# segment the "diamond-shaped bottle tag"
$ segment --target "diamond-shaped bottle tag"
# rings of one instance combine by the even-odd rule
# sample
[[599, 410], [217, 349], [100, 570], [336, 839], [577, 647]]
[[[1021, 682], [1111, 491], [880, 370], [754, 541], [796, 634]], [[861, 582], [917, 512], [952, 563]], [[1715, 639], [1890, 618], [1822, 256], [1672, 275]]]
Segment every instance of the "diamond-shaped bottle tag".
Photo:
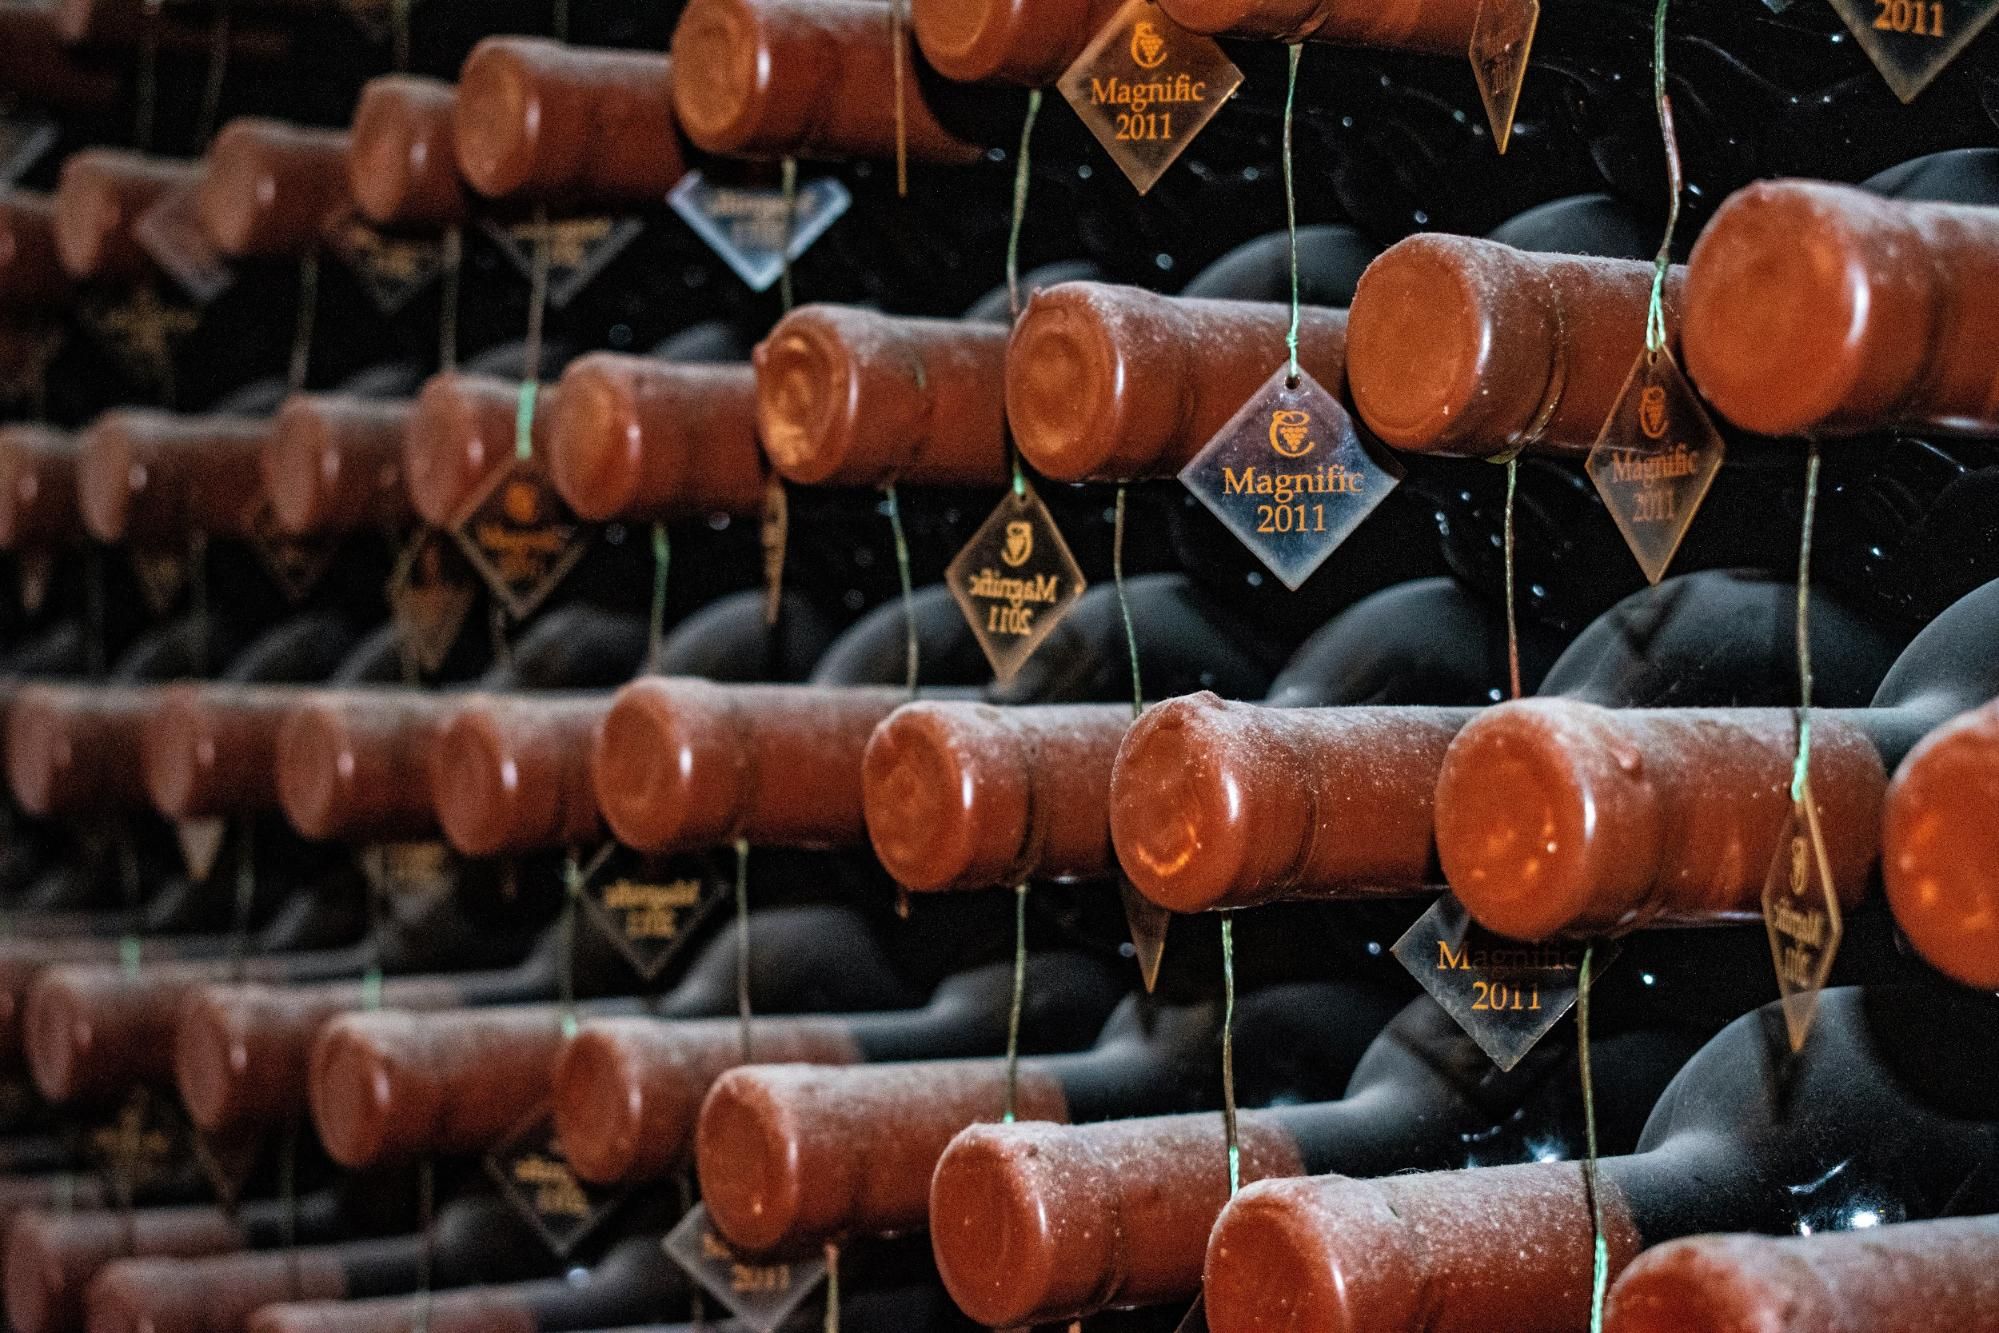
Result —
[[732, 185], [709, 182], [698, 169], [685, 175], [667, 196], [669, 205], [753, 292], [763, 293], [778, 281], [787, 262], [794, 263], [851, 207], [852, 195], [843, 182], [829, 176], [800, 182], [789, 201], [782, 189], [753, 185]]
[[1712, 420], [1668, 350], [1641, 352], [1586, 461], [1586, 469], [1643, 572], [1654, 585], [1662, 579], [1722, 464], [1726, 447]]
[[190, 1136], [192, 1150], [198, 1164], [220, 1203], [228, 1210], [235, 1207], [262, 1155], [264, 1140], [261, 1134], [251, 1133], [239, 1138], [221, 1138], [193, 1131]]
[[1470, 40], [1469, 57], [1498, 152], [1503, 154], [1508, 147], [1540, 13], [1539, 0], [1481, 0]]
[[459, 859], [447, 845], [438, 841], [368, 844], [357, 852], [358, 863], [375, 894], [393, 907], [398, 903], [431, 901], [455, 892], [459, 877]]
[[1830, 0], [1833, 7], [1898, 98], [1905, 103], [1912, 102], [1999, 12], [1999, 0]]
[[114, 297], [102, 292], [89, 293], [78, 303], [84, 329], [117, 361], [127, 374], [147, 386], [164, 387], [172, 381], [176, 344], [196, 327], [201, 317], [198, 309], [181, 301], [168, 299], [153, 281], [142, 281], [126, 295]]
[[190, 1128], [174, 1100], [139, 1087], [107, 1118], [85, 1126], [82, 1145], [86, 1160], [103, 1176], [118, 1198], [128, 1197], [128, 1192], [142, 1191], [165, 1177], [178, 1163], [186, 1161], [193, 1150]]
[[[550, 250], [547, 300], [557, 310], [565, 307], [644, 230], [644, 220], [635, 216], [595, 216], [553, 220], [546, 224]], [[531, 279], [539, 224], [531, 221], [504, 225], [487, 218], [479, 224], [525, 278]]]
[[515, 620], [524, 620], [536, 611], [585, 553], [589, 531], [558, 493], [545, 465], [538, 457], [516, 458], [500, 469], [470, 499], [451, 527], [470, 564]]
[[1131, 943], [1145, 989], [1149, 993], [1155, 990], [1172, 916], [1170, 910], [1152, 902], [1137, 891], [1125, 877], [1119, 875], [1119, 885]]
[[149, 613], [157, 618], [166, 615], [186, 587], [190, 569], [186, 552], [169, 550], [147, 550], [135, 548], [129, 552], [129, 562]]
[[1000, 682], [1010, 679], [1068, 613], [1087, 586], [1082, 572], [1047, 508], [1030, 484], [1008, 492], [947, 568], [946, 581]]
[[704, 1204], [695, 1204], [663, 1241], [663, 1251], [729, 1310], [730, 1314], [757, 1333], [773, 1333], [819, 1287], [827, 1272], [824, 1256], [792, 1262], [756, 1263], [741, 1259], [710, 1223]]
[[1147, 193], [1242, 84], [1243, 75], [1213, 39], [1184, 30], [1151, 0], [1130, 0], [1098, 33], [1059, 80], [1058, 89], [1141, 195]]
[[176, 821], [175, 832], [189, 878], [197, 884], [206, 884], [212, 875], [228, 831], [227, 821], [219, 818]]
[[1283, 365], [1182, 470], [1178, 478], [1289, 589], [1296, 590], [1402, 480], [1404, 469], [1386, 450], [1371, 453], [1344, 406], [1307, 373], [1292, 383]]
[[1843, 935], [1842, 915], [1816, 808], [1807, 785], [1803, 801], [1793, 803], [1763, 886], [1762, 905], [1789, 1038], [1794, 1051], [1803, 1047]]
[[134, 225], [133, 234], [156, 264], [176, 281], [198, 306], [210, 305], [235, 280], [232, 270], [210, 245], [200, 225], [196, 186], [189, 186], [166, 195], [145, 212]]
[[552, 1111], [546, 1105], [533, 1112], [504, 1142], [489, 1153], [483, 1163], [508, 1203], [530, 1224], [556, 1257], [565, 1257], [614, 1213], [628, 1191], [599, 1188], [578, 1178], [556, 1143]]
[[[48, 596], [53, 587], [56, 565], [54, 553], [46, 550], [21, 551], [16, 558], [17, 593], [23, 610], [30, 616], [37, 615], [47, 603]], [[5, 829], [0, 829], [0, 836], [4, 836]]]
[[423, 674], [433, 674], [443, 666], [477, 597], [477, 576], [456, 544], [441, 530], [426, 528], [418, 532], [405, 547], [387, 585], [386, 594], [400, 637], [399, 647], [407, 663]]
[[[1525, 944], [1479, 927], [1454, 894], [1444, 894], [1405, 933], [1390, 951], [1503, 1072], [1512, 1069], [1577, 1001], [1585, 943], [1574, 939]], [[1599, 942], [1592, 973], [1599, 977], [1622, 949], [1614, 942]]]
[[0, 189], [12, 186], [45, 155], [57, 141], [58, 131], [55, 122], [43, 116], [31, 116], [16, 112], [0, 118]]
[[444, 247], [441, 236], [414, 237], [385, 235], [351, 213], [338, 216], [323, 231], [328, 246], [361, 281], [372, 302], [385, 317], [394, 317], [443, 273]]
[[261, 494], [252, 499], [245, 516], [252, 547], [268, 573], [289, 603], [296, 605], [304, 600], [330, 568], [337, 553], [337, 541], [330, 539], [297, 537], [280, 530], [268, 496]]
[[608, 842], [580, 871], [583, 901], [593, 922], [646, 981], [657, 977], [684, 947], [691, 933], [733, 894], [734, 871], [713, 854], [650, 855]]

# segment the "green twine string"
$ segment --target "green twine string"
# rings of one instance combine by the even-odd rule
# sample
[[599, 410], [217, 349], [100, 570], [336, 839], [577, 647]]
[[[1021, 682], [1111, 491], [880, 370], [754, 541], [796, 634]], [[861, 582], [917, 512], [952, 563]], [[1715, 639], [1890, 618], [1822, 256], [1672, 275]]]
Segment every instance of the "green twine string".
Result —
[[739, 837], [735, 840], [736, 872], [734, 889], [737, 931], [737, 999], [741, 1056], [744, 1064], [752, 1063], [752, 1010], [749, 975], [750, 965], [750, 951], [747, 873], [750, 851], [748, 840]]
[[1790, 790], [1793, 807], [1801, 807], [1807, 797], [1811, 742], [1811, 713], [1813, 685], [1809, 635], [1809, 593], [1811, 558], [1820, 462], [1819, 446], [1814, 440], [1809, 446], [1796, 592], [1796, 648], [1800, 680], [1800, 704], [1797, 711], [1797, 750]]
[[572, 848], [566, 855], [563, 872], [565, 897], [560, 924], [561, 940], [559, 978], [560, 1027], [565, 1038], [576, 1036], [577, 1029], [575, 972], [578, 938], [577, 921], [582, 879], [578, 856]]
[[140, 972], [142, 961], [142, 912], [140, 878], [137, 854], [128, 831], [122, 830], [115, 835], [115, 853], [118, 857], [121, 888], [127, 920], [127, 931], [119, 942], [120, 963], [123, 974], [129, 978], [136, 978]]
[[1240, 1190], [1240, 1155], [1233, 1063], [1233, 1021], [1235, 1006], [1234, 952], [1231, 909], [1221, 912], [1221, 932], [1224, 996], [1222, 1035], [1223, 1114], [1227, 1159], [1229, 1194], [1232, 1199]]
[[1042, 105], [1042, 91], [1037, 88], [1030, 93], [1024, 117], [1017, 156], [1010, 227], [1006, 257], [1006, 277], [1008, 288], [1010, 314], [1017, 320], [1021, 311], [1021, 301], [1019, 285], [1019, 251], [1030, 187], [1030, 154], [1031, 140]]
[[450, 371], [457, 365], [457, 329], [459, 309], [459, 298], [463, 259], [463, 231], [458, 224], [445, 228], [442, 239], [439, 329], [439, 362], [441, 370]]
[[1120, 482], [1115, 497], [1112, 561], [1114, 583], [1126, 641], [1132, 690], [1133, 717], [1137, 717], [1143, 710], [1143, 693], [1138, 648], [1124, 580], [1123, 557], [1126, 513], [1126, 486]]
[[411, 61], [411, 46], [410, 13], [413, 0], [391, 0], [392, 48], [392, 61], [394, 69], [400, 73], [408, 71]]
[[206, 77], [197, 125], [197, 141], [206, 144], [211, 139], [217, 127], [222, 92], [227, 70], [232, 22], [231, 6], [225, 1], [218, 8], [211, 30]]
[[906, 688], [912, 696], [917, 692], [920, 665], [918, 631], [909, 553], [895, 483], [891, 481], [884, 488], [887, 513], [890, 522], [899, 576], [906, 634]]
[[531, 249], [529, 304], [525, 346], [525, 379], [537, 380], [541, 372], [541, 360], [552, 254], [551, 234], [545, 205], [536, 205], [533, 218], [533, 241]]
[[1010, 1124], [1015, 1122], [1017, 1110], [1017, 1084], [1020, 1028], [1023, 1009], [1027, 952], [1026, 933], [1026, 908], [1029, 890], [1029, 883], [1023, 879], [1015, 888], [1014, 945], [1012, 988], [1009, 1013], [1006, 1055], [1005, 1099], [1002, 1122]]
[[318, 301], [319, 271], [317, 250], [310, 252], [300, 261], [297, 306], [294, 339], [288, 371], [288, 386], [294, 392], [302, 390], [306, 385], [313, 342]]
[[1594, 943], [1585, 947], [1580, 969], [1577, 1005], [1578, 1055], [1585, 1123], [1586, 1153], [1584, 1164], [1584, 1182], [1591, 1212], [1593, 1233], [1593, 1267], [1590, 1333], [1602, 1333], [1603, 1312], [1608, 1282], [1608, 1257], [1598, 1179], [1598, 1145], [1590, 1041], [1590, 996]]
[[156, 114], [158, 78], [157, 74], [160, 31], [163, 22], [164, 0], [148, 0], [144, 5], [145, 23], [138, 64], [133, 138], [135, 147], [143, 153], [152, 149]]
[[435, 1221], [435, 1174], [433, 1157], [425, 1156], [419, 1165], [419, 1222], [423, 1240], [417, 1295], [416, 1325], [412, 1333], [429, 1333], [432, 1299], [433, 1273], [435, 1265], [437, 1245]]
[[782, 312], [789, 313], [793, 308], [795, 295], [793, 286], [791, 244], [795, 230], [797, 207], [797, 163], [795, 158], [785, 157], [781, 167], [781, 183], [785, 212], [785, 223], [780, 254], [781, 262], [779, 292]]
[[1510, 698], [1519, 700], [1523, 693], [1516, 601], [1515, 570], [1515, 519], [1518, 459], [1517, 454], [1507, 460], [1504, 518], [1504, 603], [1506, 625]]
[[1667, 347], [1667, 332], [1664, 308], [1664, 289], [1671, 261], [1670, 252], [1680, 210], [1682, 177], [1670, 101], [1666, 91], [1666, 18], [1669, 0], [1658, 0], [1654, 17], [1653, 50], [1653, 92], [1664, 144], [1669, 186], [1669, 207], [1666, 231], [1656, 256], [1647, 313], [1646, 350], [1655, 355]]
[[531, 377], [522, 381], [518, 390], [515, 430], [515, 449], [517, 461], [525, 463], [533, 458], [532, 428], [538, 397], [538, 381]]
[[232, 973], [235, 981], [240, 985], [246, 978], [252, 910], [256, 883], [254, 853], [253, 822], [245, 819], [238, 830], [237, 859], [231, 940]]
[[670, 559], [670, 539], [665, 523], [655, 523], [652, 527], [652, 545], [654, 564], [654, 581], [648, 623], [648, 641], [647, 672], [656, 672], [659, 666], [663, 645], [663, 634]]
[[839, 1333], [840, 1323], [840, 1288], [839, 1267], [840, 1251], [836, 1244], [829, 1242], [824, 1247], [826, 1271], [826, 1305], [823, 1326], [825, 1333]]
[[1290, 318], [1286, 339], [1288, 360], [1287, 383], [1293, 387], [1298, 383], [1301, 372], [1298, 354], [1301, 319], [1301, 307], [1297, 221], [1293, 159], [1293, 110], [1303, 47], [1301, 43], [1289, 46], [1288, 78], [1282, 129], [1282, 162], [1289, 242]]

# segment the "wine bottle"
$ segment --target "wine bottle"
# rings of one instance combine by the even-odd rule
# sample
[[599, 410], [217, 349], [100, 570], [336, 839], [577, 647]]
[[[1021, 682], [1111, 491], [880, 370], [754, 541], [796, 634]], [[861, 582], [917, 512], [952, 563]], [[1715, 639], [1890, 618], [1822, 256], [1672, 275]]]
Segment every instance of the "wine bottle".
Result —
[[393, 533], [408, 525], [415, 515], [402, 476], [402, 442], [413, 409], [407, 401], [374, 399], [350, 394], [296, 394], [288, 397], [274, 420], [260, 455], [261, 478], [275, 524], [282, 532], [301, 537], [343, 535], [372, 527]]
[[1999, 985], [1999, 942], [1987, 910], [1991, 881], [1978, 850], [1989, 835], [1987, 821], [1977, 815], [1982, 795], [1991, 789], [1999, 747], [1999, 705], [1988, 704], [1958, 716], [1929, 734], [1906, 755], [1888, 788], [1881, 830], [1881, 873], [1888, 901], [1900, 931], [1927, 962], [1961, 983], [1987, 990]]
[[222, 126], [204, 159], [198, 201], [202, 232], [219, 253], [233, 259], [289, 258], [306, 255], [319, 247], [326, 225], [348, 208], [347, 134], [266, 119], [242, 118]]
[[10, 190], [0, 204], [0, 308], [12, 314], [25, 314], [57, 307], [70, 295], [71, 281], [61, 262], [56, 236], [54, 203], [47, 195]]
[[[515, 458], [521, 384], [489, 375], [449, 370], [426, 381], [404, 429], [403, 476], [411, 502], [422, 520], [436, 527], [450, 527], [489, 478]], [[531, 427], [532, 447], [537, 457], [547, 457], [547, 435], [559, 395], [544, 383], [534, 398]]]
[[108, 148], [94, 148], [72, 154], [64, 160], [53, 204], [54, 238], [63, 265], [73, 278], [121, 284], [135, 283], [155, 273], [155, 265], [133, 230], [142, 216], [168, 195], [193, 187], [201, 177], [197, 163]]
[[591, 520], [658, 521], [718, 513], [741, 517], [760, 513], [764, 501], [765, 465], [755, 434], [753, 374], [747, 366], [691, 364], [596, 351], [577, 358], [563, 371], [548, 432], [548, 464], [559, 492], [578, 514]]
[[102, 542], [146, 547], [184, 541], [195, 531], [222, 538], [243, 538], [252, 534], [262, 492], [259, 460], [269, 424], [260, 418], [216, 415], [176, 415], [148, 409], [118, 409], [100, 416], [82, 435], [78, 485], [81, 510], [92, 535]]
[[563, 697], [491, 695], [462, 702], [436, 734], [429, 770], [432, 801], [445, 837], [464, 855], [479, 857], [584, 845], [599, 838], [602, 825], [590, 784], [590, 744], [611, 709], [611, 696], [594, 694]]
[[913, 0], [910, 11], [911, 28], [927, 62], [946, 78], [960, 83], [1002, 83], [1036, 87], [1052, 84], [1071, 67], [1090, 41], [1121, 7], [1121, 0], [1089, 0], [1077, 6], [1053, 0], [1027, 0], [1023, 3], [971, 6], [941, 0]]
[[455, 129], [456, 85], [420, 75], [398, 74], [371, 79], [361, 90], [352, 118], [347, 162], [349, 194], [361, 216], [380, 227], [429, 228], [459, 225], [468, 213], [466, 187], [457, 172]]

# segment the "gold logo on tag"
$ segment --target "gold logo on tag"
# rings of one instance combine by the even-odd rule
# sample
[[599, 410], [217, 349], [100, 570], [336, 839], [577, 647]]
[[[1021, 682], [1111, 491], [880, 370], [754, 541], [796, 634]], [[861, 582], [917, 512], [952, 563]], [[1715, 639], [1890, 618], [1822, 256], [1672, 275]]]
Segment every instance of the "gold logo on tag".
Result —
[[1141, 68], [1147, 70], [1155, 69], [1166, 60], [1168, 53], [1167, 43], [1151, 22], [1140, 22], [1135, 27], [1132, 35], [1130, 51], [1133, 61]]
[[1316, 446], [1309, 436], [1312, 416], [1304, 410], [1279, 409], [1272, 412], [1269, 431], [1271, 448], [1281, 456], [1288, 458], [1299, 458], [1311, 452]]
[[1644, 435], [1651, 439], [1662, 439], [1669, 426], [1666, 391], [1662, 385], [1652, 384], [1643, 388], [1639, 409], [1639, 424]]
[[1019, 567], [1031, 557], [1034, 547], [1033, 525], [1025, 521], [1011, 521], [1006, 526], [1002, 559], [1009, 567]]

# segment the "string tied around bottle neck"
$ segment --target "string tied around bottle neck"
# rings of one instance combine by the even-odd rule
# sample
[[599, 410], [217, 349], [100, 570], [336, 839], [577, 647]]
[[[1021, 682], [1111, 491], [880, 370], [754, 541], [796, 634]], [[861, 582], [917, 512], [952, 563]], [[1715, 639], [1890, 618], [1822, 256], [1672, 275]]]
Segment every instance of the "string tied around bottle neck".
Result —
[[1653, 28], [1653, 96], [1662, 136], [1669, 191], [1667, 222], [1664, 235], [1656, 255], [1648, 303], [1645, 348], [1654, 357], [1667, 348], [1668, 336], [1664, 306], [1665, 285], [1671, 263], [1671, 249], [1680, 211], [1684, 183], [1671, 104], [1666, 85], [1666, 18], [1669, 0], [1657, 0]]
[[1295, 98], [1303, 49], [1302, 43], [1293, 43], [1288, 48], [1288, 74], [1282, 126], [1282, 165], [1285, 195], [1289, 257], [1290, 309], [1286, 338], [1287, 354], [1287, 385], [1295, 388], [1300, 380], [1299, 346], [1302, 308], [1293, 148]]

